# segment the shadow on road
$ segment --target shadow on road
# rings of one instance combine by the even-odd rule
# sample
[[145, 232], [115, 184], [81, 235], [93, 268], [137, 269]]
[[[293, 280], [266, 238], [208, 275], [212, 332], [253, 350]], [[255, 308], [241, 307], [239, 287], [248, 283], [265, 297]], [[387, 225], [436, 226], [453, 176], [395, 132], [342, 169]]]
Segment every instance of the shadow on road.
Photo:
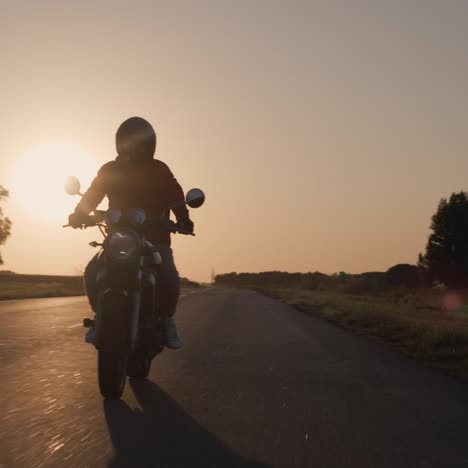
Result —
[[146, 380], [141, 382], [132, 382], [131, 385], [142, 410], [132, 410], [124, 401], [104, 401], [104, 410], [116, 457], [108, 465], [113, 468], [124, 467], [190, 468], [194, 467], [215, 468], [268, 468], [264, 465], [244, 459], [235, 453], [220, 440], [201, 426], [167, 394], [151, 381]]

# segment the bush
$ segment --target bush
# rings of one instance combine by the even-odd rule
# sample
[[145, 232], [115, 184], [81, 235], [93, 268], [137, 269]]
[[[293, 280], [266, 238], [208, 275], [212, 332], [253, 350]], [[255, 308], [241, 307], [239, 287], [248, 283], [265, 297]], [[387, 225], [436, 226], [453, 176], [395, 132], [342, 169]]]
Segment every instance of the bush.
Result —
[[397, 264], [389, 269], [385, 274], [385, 284], [388, 286], [397, 287], [401, 286], [414, 287], [420, 286], [422, 283], [422, 276], [420, 270], [417, 266], [408, 264]]

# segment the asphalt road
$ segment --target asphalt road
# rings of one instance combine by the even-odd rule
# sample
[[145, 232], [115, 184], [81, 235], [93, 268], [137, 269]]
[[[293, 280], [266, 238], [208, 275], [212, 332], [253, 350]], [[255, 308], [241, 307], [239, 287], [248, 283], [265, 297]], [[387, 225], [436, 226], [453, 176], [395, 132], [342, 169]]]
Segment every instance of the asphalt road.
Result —
[[259, 468], [264, 467], [390, 467], [468, 467], [468, 387], [420, 366], [364, 337], [358, 337], [252, 292], [213, 289], [183, 292], [178, 319], [185, 343], [183, 350], [165, 351], [154, 361], [149, 380], [127, 385], [122, 401], [104, 403], [97, 386], [95, 350], [83, 340], [84, 330], [79, 326], [87, 308], [84, 298], [51, 299], [5, 302], [0, 304], [0, 467], [217, 467]]

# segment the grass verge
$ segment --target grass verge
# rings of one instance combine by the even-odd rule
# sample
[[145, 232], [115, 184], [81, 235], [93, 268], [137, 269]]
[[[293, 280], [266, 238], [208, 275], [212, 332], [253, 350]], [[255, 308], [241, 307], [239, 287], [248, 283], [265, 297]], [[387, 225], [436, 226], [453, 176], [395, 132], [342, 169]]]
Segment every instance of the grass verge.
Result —
[[311, 291], [296, 289], [286, 289], [266, 287], [253, 287], [252, 289], [293, 306], [308, 314], [323, 318], [333, 323], [357, 333], [372, 337], [389, 344], [393, 348], [425, 365], [438, 369], [464, 382], [468, 382], [468, 318], [463, 307], [450, 311], [430, 305], [433, 301], [424, 299], [424, 292], [413, 293], [413, 301], [396, 301], [393, 293], [379, 296], [363, 295], [352, 295], [334, 291]]
[[[9, 273], [2, 273], [0, 276], [0, 300], [9, 300], [56, 297], [84, 296], [83, 278], [80, 276], [58, 276], [36, 275], [28, 275]], [[188, 288], [201, 287], [198, 283], [182, 278], [181, 285], [184, 288]]]
[[79, 296], [84, 294], [82, 278], [77, 276], [58, 276], [36, 275], [10, 274], [0, 274], [0, 300], [26, 299], [31, 298], [63, 297], [70, 296]]

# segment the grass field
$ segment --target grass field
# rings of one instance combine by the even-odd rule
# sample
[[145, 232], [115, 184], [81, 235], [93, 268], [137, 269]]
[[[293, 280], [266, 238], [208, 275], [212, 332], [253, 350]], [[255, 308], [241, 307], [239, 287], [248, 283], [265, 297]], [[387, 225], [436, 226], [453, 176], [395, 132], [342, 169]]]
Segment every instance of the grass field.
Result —
[[0, 274], [0, 300], [52, 297], [71, 296], [84, 295], [82, 278], [77, 276], [54, 276], [11, 274]]
[[387, 343], [394, 348], [424, 364], [441, 370], [468, 383], [468, 308], [462, 304], [468, 304], [468, 296], [464, 294], [454, 298], [441, 291], [418, 289], [411, 290], [403, 288], [383, 291], [377, 294], [347, 294], [339, 291], [288, 289], [268, 287], [251, 288], [294, 306], [304, 312], [322, 318], [360, 334], [366, 335]]
[[[0, 300], [5, 300], [37, 298], [77, 296], [84, 295], [83, 280], [81, 276], [57, 276], [35, 275], [28, 275], [9, 273], [0, 273]], [[186, 279], [182, 279], [182, 287], [199, 287], [198, 283], [193, 282]]]

